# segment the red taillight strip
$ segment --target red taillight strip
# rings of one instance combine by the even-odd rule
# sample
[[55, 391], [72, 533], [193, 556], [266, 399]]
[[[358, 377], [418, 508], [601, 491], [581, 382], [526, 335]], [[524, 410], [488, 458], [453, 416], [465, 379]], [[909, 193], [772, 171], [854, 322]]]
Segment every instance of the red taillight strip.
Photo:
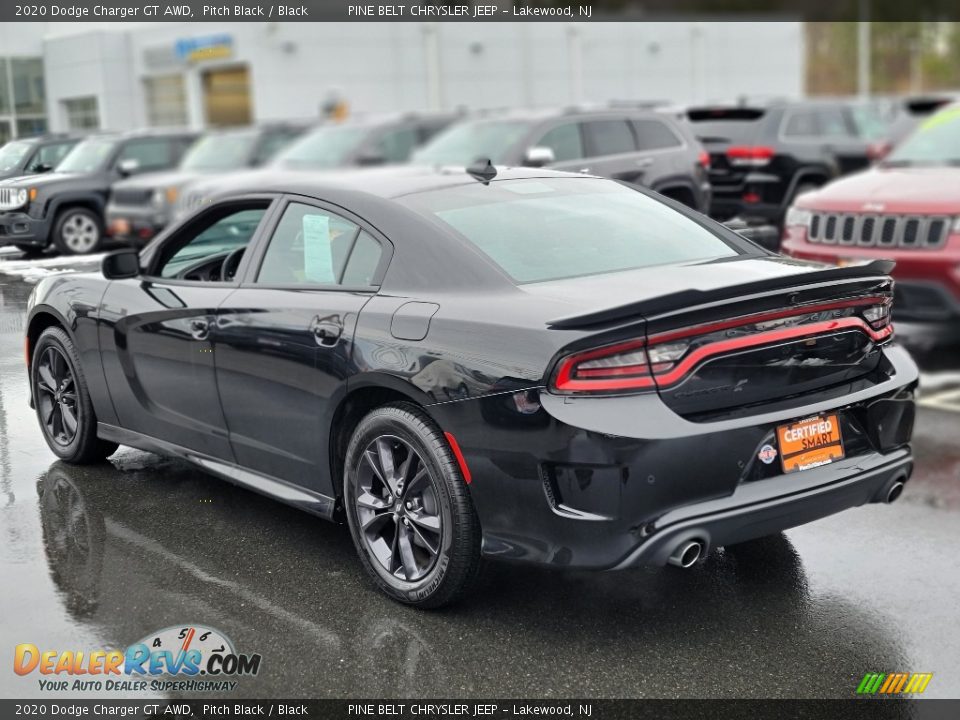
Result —
[[[610, 389], [602, 387], [605, 381], [599, 380], [582, 381], [572, 378], [572, 370], [579, 363], [599, 357], [604, 357], [613, 354], [624, 353], [644, 347], [647, 343], [641, 339], [622, 343], [568, 356], [562, 360], [557, 372], [555, 384], [557, 388], [565, 391], [569, 390]], [[619, 378], [613, 380], [617, 387], [636, 388], [653, 387], [654, 383], [650, 376], [625, 379]], [[637, 372], [632, 368], [641, 368], [640, 372], [649, 370], [644, 366], [629, 366], [628, 371]]]
[[469, 485], [472, 481], [472, 476], [456, 439], [452, 433], [448, 432], [443, 433], [448, 442], [460, 468], [465, 484]]
[[[871, 296], [827, 303], [813, 304], [777, 311], [758, 313], [720, 322], [710, 323], [652, 335], [647, 342], [641, 340], [625, 342], [570, 356], [563, 359], [558, 369], [554, 386], [561, 391], [591, 391], [641, 389], [669, 386], [680, 379], [696, 365], [710, 356], [789, 339], [847, 329], [860, 329], [876, 342], [886, 340], [894, 332], [891, 324], [876, 331], [859, 317], [847, 317], [761, 332], [753, 335], [710, 343], [695, 350], [668, 371], [651, 376], [638, 374], [650, 371], [645, 366], [635, 365], [619, 368], [585, 369], [577, 371], [578, 378], [573, 378], [573, 370], [579, 363], [595, 358], [618, 354], [694, 336], [700, 336], [728, 329], [790, 317], [831, 310], [891, 303], [890, 296]], [[586, 379], [603, 374], [604, 378]]]
[[888, 296], [874, 296], [833, 302], [800, 306], [784, 310], [759, 313], [735, 318], [730, 320], [689, 327], [676, 331], [670, 331], [650, 336], [647, 344], [651, 345], [663, 343], [698, 335], [705, 335], [722, 330], [789, 317], [837, 309], [862, 306], [871, 306], [891, 301]]
[[847, 317], [838, 319], [763, 332], [747, 336], [714, 342], [698, 348], [684, 358], [668, 372], [656, 376], [657, 387], [665, 387], [675, 383], [688, 373], [692, 368], [707, 358], [717, 355], [744, 349], [812, 335], [824, 334], [847, 329], [857, 329], [862, 331], [877, 343], [886, 339], [893, 333], [893, 325], [888, 325], [880, 330], [875, 330], [859, 317]]

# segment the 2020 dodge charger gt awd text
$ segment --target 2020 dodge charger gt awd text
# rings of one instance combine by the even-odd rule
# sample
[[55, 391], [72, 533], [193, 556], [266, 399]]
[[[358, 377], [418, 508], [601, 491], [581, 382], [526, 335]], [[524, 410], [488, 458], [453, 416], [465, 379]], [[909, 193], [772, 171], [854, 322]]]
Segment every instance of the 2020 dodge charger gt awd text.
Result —
[[222, 477], [330, 519], [346, 518], [361, 560], [375, 583], [395, 599], [427, 608], [464, 595], [483, 556], [566, 567], [613, 569], [645, 564], [689, 566], [713, 548], [757, 538], [858, 505], [894, 499], [910, 476], [915, 366], [905, 351], [891, 342], [889, 262], [834, 268], [773, 255], [676, 202], [612, 180], [537, 169], [496, 169], [489, 165], [468, 171], [415, 168], [342, 172], [336, 176], [276, 173], [224, 181], [223, 194], [157, 237], [140, 253], [127, 249], [106, 257], [101, 273], [53, 276], [41, 280], [30, 299], [26, 346], [32, 397], [46, 441], [59, 457], [77, 463], [102, 460], [121, 444], [178, 456]]

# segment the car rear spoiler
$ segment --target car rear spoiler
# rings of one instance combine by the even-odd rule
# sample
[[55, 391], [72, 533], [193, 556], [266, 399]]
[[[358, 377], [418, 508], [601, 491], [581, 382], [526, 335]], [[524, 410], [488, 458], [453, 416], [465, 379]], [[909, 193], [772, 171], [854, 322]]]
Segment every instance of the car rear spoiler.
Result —
[[567, 316], [546, 322], [547, 326], [554, 329], [565, 329], [582, 328], [616, 321], [638, 316], [646, 318], [666, 312], [732, 299], [745, 295], [812, 284], [889, 276], [895, 265], [895, 261], [878, 259], [859, 265], [827, 268], [800, 275], [788, 275], [740, 284], [735, 284], [707, 291], [689, 289], [649, 299], [572, 316]]

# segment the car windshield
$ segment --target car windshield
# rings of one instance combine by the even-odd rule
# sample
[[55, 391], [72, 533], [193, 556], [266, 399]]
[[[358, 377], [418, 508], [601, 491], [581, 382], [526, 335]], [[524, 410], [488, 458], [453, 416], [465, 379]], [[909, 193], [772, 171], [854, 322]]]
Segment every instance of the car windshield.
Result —
[[317, 129], [303, 136], [289, 145], [277, 155], [273, 165], [292, 168], [329, 168], [339, 166], [358, 146], [370, 133], [370, 128], [362, 126], [326, 126]]
[[883, 164], [888, 165], [960, 165], [960, 107], [952, 107], [938, 113], [921, 124], [919, 128], [894, 150]]
[[889, 105], [879, 102], [858, 103], [850, 106], [851, 113], [859, 136], [869, 141], [878, 141], [887, 137], [893, 117], [893, 113]]
[[536, 282], [731, 256], [739, 252], [734, 246], [699, 223], [647, 195], [610, 180], [591, 178], [539, 178], [493, 182], [488, 187], [479, 183], [408, 196], [400, 201], [423, 215], [457, 232], [489, 257], [517, 283]]
[[117, 146], [120, 140], [107, 138], [96, 138], [83, 141], [76, 145], [64, 158], [56, 168], [56, 172], [79, 173], [93, 172], [104, 167], [113, 151]]
[[413, 155], [413, 162], [431, 165], [453, 165], [464, 166], [471, 165], [479, 159], [489, 159], [494, 163], [504, 163], [510, 150], [530, 128], [530, 123], [522, 121], [477, 121], [458, 124], [439, 134], [430, 142]]
[[11, 142], [4, 145], [0, 150], [0, 171], [6, 171], [18, 167], [21, 162], [29, 151], [31, 146], [29, 143], [21, 142]]
[[193, 144], [181, 162], [180, 168], [184, 170], [203, 171], [230, 170], [244, 167], [249, 163], [258, 137], [256, 131], [216, 133], [201, 138]]

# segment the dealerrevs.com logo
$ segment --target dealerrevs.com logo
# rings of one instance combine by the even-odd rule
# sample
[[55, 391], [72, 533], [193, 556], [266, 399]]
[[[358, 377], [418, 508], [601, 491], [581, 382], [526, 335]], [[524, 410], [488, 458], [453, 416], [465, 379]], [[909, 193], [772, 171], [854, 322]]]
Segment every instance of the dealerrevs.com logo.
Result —
[[170, 626], [147, 636], [124, 649], [100, 649], [84, 651], [41, 649], [30, 643], [17, 644], [14, 655], [14, 672], [25, 677], [37, 672], [40, 689], [50, 691], [145, 691], [158, 692], [181, 691], [232, 691], [237, 685], [236, 677], [256, 675], [260, 671], [261, 655], [238, 653], [230, 639], [218, 630], [200, 625]]

